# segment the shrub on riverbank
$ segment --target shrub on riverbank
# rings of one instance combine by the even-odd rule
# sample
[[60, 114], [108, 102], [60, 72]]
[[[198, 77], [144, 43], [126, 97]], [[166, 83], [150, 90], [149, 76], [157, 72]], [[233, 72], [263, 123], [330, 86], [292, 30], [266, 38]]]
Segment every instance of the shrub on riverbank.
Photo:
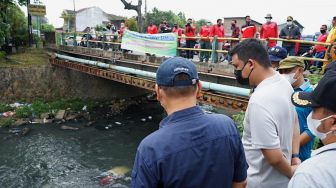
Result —
[[243, 111], [239, 113], [232, 116], [232, 117], [234, 121], [235, 122], [240, 134], [241, 137], [243, 132], [244, 127], [243, 122], [244, 122], [245, 112], [244, 113]]
[[11, 126], [14, 122], [14, 119], [11, 117], [7, 118], [4, 118], [0, 119], [0, 127], [7, 127]]

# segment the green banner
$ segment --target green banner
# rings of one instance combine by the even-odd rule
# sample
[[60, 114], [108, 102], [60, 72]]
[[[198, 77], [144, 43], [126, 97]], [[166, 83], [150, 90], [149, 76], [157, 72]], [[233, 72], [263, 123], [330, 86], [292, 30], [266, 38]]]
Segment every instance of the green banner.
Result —
[[122, 49], [131, 50], [137, 52], [139, 52], [153, 54], [161, 56], [165, 56], [169, 57], [176, 56], [177, 46], [177, 36], [175, 33], [153, 34], [143, 34], [127, 30], [125, 30], [122, 39], [121, 47]]

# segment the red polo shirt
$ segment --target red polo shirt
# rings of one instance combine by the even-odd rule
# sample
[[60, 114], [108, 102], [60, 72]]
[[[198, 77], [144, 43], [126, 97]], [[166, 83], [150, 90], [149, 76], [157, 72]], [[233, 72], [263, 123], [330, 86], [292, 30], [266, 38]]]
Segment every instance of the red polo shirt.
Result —
[[[260, 38], [263, 39], [267, 39], [271, 37], [272, 38], [277, 38], [278, 36], [278, 27], [276, 23], [274, 22], [270, 22], [272, 23], [266, 23], [262, 25], [260, 32]], [[268, 43], [268, 47], [270, 48], [276, 46], [276, 41], [272, 40], [269, 40]]]
[[[326, 42], [328, 35], [326, 32], [325, 34], [323, 34], [319, 35], [318, 40], [317, 38], [317, 42]], [[321, 52], [326, 51], [326, 47], [322, 45], [315, 45], [315, 48], [316, 52]]]
[[[211, 35], [211, 27], [209, 26], [202, 26], [200, 30], [200, 33], [199, 33], [201, 37], [210, 37]], [[210, 39], [202, 39], [202, 41], [210, 41]]]
[[157, 27], [154, 25], [150, 26], [148, 26], [147, 31], [148, 34], [157, 34], [158, 32]]
[[253, 24], [248, 24], [250, 25], [246, 25], [242, 26], [241, 33], [242, 31], [242, 38], [254, 38], [255, 34], [256, 34], [257, 30], [256, 26]]
[[[220, 38], [223, 38], [224, 36], [224, 28], [221, 24], [221, 26], [218, 26], [217, 24], [213, 26], [212, 29], [212, 34], [210, 35], [215, 36], [216, 36]], [[223, 39], [219, 39], [218, 42], [224, 42], [224, 41]]]

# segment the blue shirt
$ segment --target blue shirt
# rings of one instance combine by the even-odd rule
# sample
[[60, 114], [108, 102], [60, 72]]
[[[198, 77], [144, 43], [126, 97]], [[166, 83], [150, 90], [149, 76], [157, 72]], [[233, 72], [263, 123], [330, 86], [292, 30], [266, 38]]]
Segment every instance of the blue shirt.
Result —
[[[307, 123], [307, 118], [310, 113], [311, 113], [312, 109], [310, 108], [308, 108], [296, 107], [296, 111], [297, 111], [300, 129], [300, 134], [304, 133], [305, 132], [310, 136], [311, 140], [305, 145], [300, 147], [299, 158], [300, 158], [302, 162], [307, 159], [311, 157], [311, 151], [314, 143], [314, 139], [315, 137], [308, 128]], [[311, 92], [313, 89], [309, 81], [310, 80], [305, 80], [305, 83], [303, 84], [298, 88], [294, 89], [295, 92], [303, 91], [306, 92]]]
[[132, 172], [132, 188], [152, 188], [157, 187], [192, 188], [197, 187], [208, 188], [219, 188], [232, 187], [232, 182], [241, 182], [246, 179], [248, 167], [239, 134], [233, 121], [229, 117], [222, 115], [205, 113], [200, 107], [196, 106], [176, 112], [163, 119], [160, 125], [160, 129], [146, 137], [140, 144], [138, 148], [134, 165]]

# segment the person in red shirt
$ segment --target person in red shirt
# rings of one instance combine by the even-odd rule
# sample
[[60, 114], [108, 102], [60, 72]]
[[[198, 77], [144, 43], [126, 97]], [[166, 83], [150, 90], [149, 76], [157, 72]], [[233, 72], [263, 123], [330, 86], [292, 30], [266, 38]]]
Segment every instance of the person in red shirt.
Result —
[[[187, 38], [190, 37], [195, 37], [196, 31], [196, 25], [194, 21], [190, 18], [189, 17], [187, 24], [185, 26], [185, 36], [187, 37], [186, 40], [186, 48], [194, 48], [196, 41], [196, 39], [194, 38]], [[194, 51], [188, 50], [185, 52], [187, 53], [186, 58], [189, 59], [193, 59]]]
[[176, 33], [179, 38], [178, 39], [178, 47], [180, 47], [181, 38], [180, 38], [182, 35], [182, 30], [183, 29], [179, 28], [178, 23], [175, 23], [172, 31], [174, 33]]
[[147, 29], [147, 33], [150, 34], [157, 34], [158, 32], [158, 30], [155, 24], [152, 23], [154, 22], [150, 22], [150, 23]]
[[246, 24], [241, 27], [242, 37], [243, 38], [255, 38], [257, 30], [256, 26], [252, 23], [251, 24], [251, 20], [250, 16], [246, 16], [245, 18]]
[[[317, 58], [321, 58], [323, 59], [325, 55], [326, 50], [326, 46], [320, 45], [316, 45], [312, 48], [312, 52], [310, 53], [315, 53], [314, 57]], [[320, 31], [321, 33], [317, 39], [317, 42], [326, 42], [328, 36], [327, 29], [327, 25], [323, 25], [320, 27]], [[317, 61], [315, 61], [314, 64], [317, 68], [322, 68], [323, 62]]]
[[[217, 24], [215, 25], [213, 25], [212, 29], [211, 36], [215, 37], [216, 36], [219, 38], [224, 38], [224, 33], [225, 35], [224, 28], [222, 23], [222, 19], [217, 19]], [[218, 39], [218, 43], [216, 47], [216, 50], [223, 50], [224, 40], [222, 39]], [[224, 60], [224, 54], [222, 53], [218, 53], [218, 57], [216, 57], [214, 62], [220, 61]]]
[[[202, 37], [200, 41], [200, 45], [201, 49], [211, 49], [211, 45], [209, 37], [210, 37], [212, 28], [211, 26], [212, 24], [211, 22], [207, 22], [207, 24], [201, 27], [199, 35]], [[206, 52], [202, 51], [200, 53], [200, 62], [203, 62], [203, 59], [207, 63], [210, 57], [210, 52]]]
[[[263, 39], [267, 39], [271, 37], [272, 38], [278, 38], [278, 28], [277, 23], [273, 22], [272, 21], [272, 16], [271, 14], [267, 14], [265, 18], [266, 19], [266, 23], [262, 24], [262, 26], [260, 30], [260, 38]], [[272, 47], [276, 46], [276, 41], [274, 40], [268, 40], [268, 48], [272, 48]]]

